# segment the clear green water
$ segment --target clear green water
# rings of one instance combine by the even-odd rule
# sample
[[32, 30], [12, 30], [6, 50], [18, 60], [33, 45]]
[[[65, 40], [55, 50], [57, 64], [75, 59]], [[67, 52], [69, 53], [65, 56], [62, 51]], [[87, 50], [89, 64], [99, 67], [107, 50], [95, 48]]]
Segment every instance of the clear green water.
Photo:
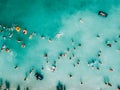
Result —
[[[91, 0], [32, 0], [0, 0], [0, 24], [7, 27], [12, 27], [13, 24], [17, 24], [23, 29], [28, 29], [28, 34], [23, 36], [22, 31], [18, 33], [15, 30], [13, 39], [3, 40], [2, 36], [7, 34], [7, 31], [0, 33], [0, 47], [3, 43], [10, 48], [11, 52], [7, 54], [4, 50], [0, 52], [0, 77], [3, 81], [3, 88], [5, 88], [5, 84], [4, 84], [7, 79], [10, 83], [11, 90], [16, 90], [16, 88], [19, 84], [22, 90], [27, 87], [31, 90], [56, 90], [56, 86], [59, 80], [66, 85], [66, 90], [89, 90], [106, 90], [116, 90], [118, 85], [120, 84], [120, 71], [119, 67], [120, 59], [120, 52], [116, 50], [120, 50], [120, 38], [118, 37], [120, 34], [120, 24], [119, 26], [120, 21], [119, 16], [120, 18], [120, 1], [118, 0], [105, 1]], [[44, 79], [41, 81], [37, 81], [34, 76], [36, 70], [41, 72], [44, 76]], [[88, 66], [88, 62], [92, 59], [97, 59], [98, 62], [99, 58], [102, 62], [102, 65], [95, 61], [95, 67], [91, 69], [91, 66]], [[99, 10], [104, 11], [108, 13], [108, 17], [106, 18], [97, 15]], [[26, 48], [21, 48], [21, 44], [17, 43], [15, 39], [20, 38], [26, 44]], [[104, 77], [108, 77], [110, 79], [110, 83], [112, 83], [112, 87], [104, 84]], [[50, 70], [54, 62], [56, 60], [56, 70], [54, 73]], [[67, 55], [66, 57], [62, 57], [59, 61], [58, 57], [61, 52], [65, 52]], [[105, 41], [109, 40], [113, 47], [106, 46]], [[32, 32], [36, 32], [36, 35], [31, 39], [28, 38]], [[96, 57], [99, 50], [103, 51], [100, 58]], [[55, 37], [59, 33], [64, 34], [59, 39]], [[48, 53], [48, 59], [44, 58], [44, 53]], [[34, 68], [32, 75], [29, 75], [29, 71]], [[45, 36], [45, 40], [40, 38], [41, 34]], [[70, 61], [69, 59], [72, 55], [72, 54], [76, 55]], [[80, 59], [80, 65], [77, 65], [77, 59]], [[70, 72], [74, 76], [70, 79], [69, 77]], [[23, 81], [26, 76], [28, 77], [28, 81]], [[98, 34], [100, 35], [100, 40], [95, 36]], [[109, 69], [111, 67], [113, 68], [113, 72], [110, 72]], [[18, 64], [18, 70], [13, 69]], [[82, 80], [84, 84], [82, 86], [79, 81]], [[81, 17], [84, 23], [80, 23], [80, 19]], [[50, 44], [48, 41], [51, 37], [52, 41]], [[80, 47], [76, 46], [80, 43], [83, 45]], [[96, 69], [97, 65], [101, 69], [99, 70]], [[71, 48], [69, 52], [67, 52], [67, 48]], [[45, 68], [42, 71], [42, 65]], [[117, 43], [113, 42], [117, 39]], [[73, 38], [74, 42], [71, 41]], [[73, 49], [75, 46], [76, 50]], [[45, 62], [48, 60], [48, 63]], [[72, 65], [75, 64], [75, 67]]]

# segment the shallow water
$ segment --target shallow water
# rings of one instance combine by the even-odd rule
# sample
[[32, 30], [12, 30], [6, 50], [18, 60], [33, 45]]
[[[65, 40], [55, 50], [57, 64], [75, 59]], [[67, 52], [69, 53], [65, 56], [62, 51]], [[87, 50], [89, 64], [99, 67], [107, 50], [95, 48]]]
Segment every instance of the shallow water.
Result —
[[[18, 1], [14, 0], [0, 0], [0, 23], [1, 25], [0, 30], [5, 30], [2, 32], [0, 32], [0, 46], [2, 47], [3, 44], [5, 44], [7, 48], [10, 48], [10, 52], [8, 53], [4, 50], [0, 50], [0, 77], [3, 82], [3, 88], [5, 88], [5, 82], [6, 80], [10, 82], [10, 86], [11, 90], [16, 90], [17, 86], [20, 85], [21, 90], [23, 90], [28, 87], [31, 90], [56, 90], [56, 86], [59, 81], [66, 86], [66, 90], [88, 90], [88, 88], [91, 90], [116, 90], [118, 85], [120, 85], [120, 77], [119, 79], [120, 73], [119, 65], [120, 53], [120, 24], [119, 26], [120, 21], [119, 16], [120, 18], [120, 1], [118, 0], [105, 1], [91, 0], [60, 0], [62, 1], [56, 0], [22, 0]], [[34, 75], [37, 70], [44, 76], [44, 80], [36, 80]], [[109, 14], [107, 18], [98, 15], [99, 9]], [[104, 78], [109, 78], [109, 81], [112, 85], [112, 87], [104, 84]], [[56, 69], [54, 72], [50, 69], [56, 60]], [[21, 31], [19, 32], [16, 31], [14, 26], [17, 26], [21, 27]], [[22, 34], [22, 29], [26, 29], [28, 31], [27, 35]], [[12, 38], [8, 38], [8, 32], [14, 33]], [[32, 39], [29, 39], [29, 35], [35, 31], [36, 35], [33, 35]], [[66, 56], [63, 56], [58, 59], [60, 53], [66, 53]], [[110, 47], [106, 45], [106, 41], [109, 41], [112, 46]], [[91, 63], [89, 67], [87, 62], [91, 62], [91, 60], [95, 60], [95, 63]], [[26, 45], [25, 48], [21, 48], [22, 41]], [[56, 35], [61, 32], [61, 37], [57, 39]], [[16, 42], [17, 38], [18, 39], [22, 40], [21, 44]], [[101, 49], [101, 57], [96, 56]], [[31, 69], [35, 69], [31, 75], [29, 73]], [[8, 28], [13, 28], [13, 32], [6, 29]], [[45, 39], [41, 39], [41, 35], [45, 35]], [[3, 40], [3, 36], [7, 36], [6, 40]], [[47, 52], [48, 56], [46, 59], [44, 56]], [[23, 81], [26, 76], [28, 79], [27, 81]], [[69, 73], [73, 75], [71, 79], [69, 76]], [[52, 38], [52, 42], [47, 41]], [[13, 67], [18, 66], [17, 70]], [[112, 67], [113, 71], [108, 70]], [[81, 86], [80, 81], [84, 82]], [[81, 61], [77, 64], [78, 59]], [[44, 66], [44, 70], [40, 69]], [[67, 48], [70, 48], [68, 53]], [[100, 70], [95, 69], [99, 67]], [[3, 27], [4, 26], [7, 28], [3, 29]], [[101, 37], [97, 37], [98, 34]], [[101, 60], [102, 64], [99, 63]], [[80, 18], [82, 20], [80, 23]], [[81, 46], [77, 45], [81, 44]]]

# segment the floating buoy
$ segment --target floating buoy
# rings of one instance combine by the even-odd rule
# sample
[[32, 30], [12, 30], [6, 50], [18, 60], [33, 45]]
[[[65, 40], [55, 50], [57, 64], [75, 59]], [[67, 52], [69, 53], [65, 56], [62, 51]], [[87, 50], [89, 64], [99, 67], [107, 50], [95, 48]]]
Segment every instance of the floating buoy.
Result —
[[23, 30], [23, 34], [27, 34], [27, 30]]
[[21, 28], [18, 26], [15, 28], [17, 32], [20, 32]]

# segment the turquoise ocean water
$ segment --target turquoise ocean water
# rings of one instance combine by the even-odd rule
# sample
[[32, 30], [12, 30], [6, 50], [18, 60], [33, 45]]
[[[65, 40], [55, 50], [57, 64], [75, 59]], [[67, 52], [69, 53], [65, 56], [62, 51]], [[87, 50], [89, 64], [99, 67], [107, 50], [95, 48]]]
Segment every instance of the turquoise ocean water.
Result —
[[[120, 84], [120, 32], [120, 0], [105, 0], [107, 1], [97, 0], [0, 0], [0, 45], [1, 49], [3, 44], [6, 46], [5, 49], [9, 47], [10, 51], [8, 54], [5, 50], [0, 50], [0, 86], [2, 86], [0, 90], [2, 90], [7, 87], [11, 90], [24, 90], [28, 90], [25, 88], [29, 87], [29, 90], [57, 90], [56, 87], [59, 81], [66, 86], [66, 90], [117, 90], [117, 88]], [[36, 80], [35, 75], [34, 77], [35, 72], [40, 72], [44, 76], [43, 80]], [[106, 12], [109, 15], [106, 18], [98, 15], [99, 10]], [[21, 29], [19, 33], [14, 29], [18, 25]], [[104, 84], [104, 81], [107, 80], [112, 86]], [[26, 29], [28, 33], [26, 35], [21, 32]], [[32, 39], [28, 39], [30, 34], [34, 34], [33, 35]], [[22, 48], [20, 44], [25, 43], [25, 48]], [[14, 35], [12, 38], [9, 38], [9, 33]], [[20, 39], [22, 42], [18, 43], [16, 40]], [[32, 75], [28, 73], [33, 69]], [[108, 42], [112, 46], [106, 46]], [[43, 57], [47, 53], [48, 57]], [[6, 86], [6, 81], [10, 84]], [[25, 82], [24, 79], [26, 76], [27, 80]], [[44, 39], [40, 37], [44, 35]], [[18, 69], [14, 68], [18, 65]], [[72, 74], [72, 78], [68, 77]], [[98, 56], [99, 52], [100, 54], [99, 58]], [[55, 68], [55, 71], [52, 70]], [[18, 87], [19, 85], [21, 89]], [[80, 83], [83, 82], [83, 84]]]

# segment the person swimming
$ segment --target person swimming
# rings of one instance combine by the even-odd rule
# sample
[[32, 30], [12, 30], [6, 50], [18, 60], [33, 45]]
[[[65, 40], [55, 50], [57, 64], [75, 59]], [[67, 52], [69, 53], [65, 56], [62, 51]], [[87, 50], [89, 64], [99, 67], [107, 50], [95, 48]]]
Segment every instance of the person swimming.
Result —
[[25, 76], [24, 81], [28, 80], [27, 76], [26, 78]]
[[59, 38], [64, 35], [63, 34], [63, 33], [58, 33], [57, 35], [56, 33], [56, 38], [60, 39]]
[[70, 50], [68, 47], [67, 49], [68, 53]]
[[45, 39], [45, 36], [43, 35], [40, 36], [42, 37], [40, 38]]
[[74, 76], [71, 74], [69, 74], [69, 77], [72, 78]]
[[48, 42], [51, 43], [52, 41], [51, 37], [50, 39], [49, 37]]
[[25, 43], [22, 43], [21, 46], [23, 48], [25, 48]]
[[81, 17], [79, 21], [80, 23], [84, 23]]
[[10, 49], [8, 48], [6, 48], [6, 52], [9, 53], [10, 51]]
[[52, 65], [51, 70], [52, 71], [54, 72], [56, 69], [56, 65]]
[[13, 37], [13, 33], [9, 33], [8, 37], [9, 35], [9, 38], [11, 38]]
[[17, 42], [20, 43], [22, 41], [19, 39], [17, 39]]
[[117, 89], [120, 90], [120, 85], [119, 86], [118, 84]]
[[4, 41], [5, 39], [6, 41], [6, 36], [2, 36]]
[[17, 64], [14, 68], [17, 70], [18, 68]]
[[72, 60], [72, 57], [69, 57], [69, 60]]
[[44, 69], [43, 65], [41, 69], [44, 70]]
[[97, 39], [100, 39], [100, 35], [98, 34], [96, 35]]
[[81, 43], [80, 44], [79, 42], [78, 47], [81, 47]]
[[73, 47], [74, 50], [76, 50], [76, 47]]
[[80, 64], [80, 60], [78, 58], [77, 62], [78, 66]]
[[37, 34], [34, 32], [29, 35], [29, 39], [33, 39], [31, 38]]
[[7, 47], [6, 46], [4, 43], [1, 48], [1, 50], [3, 50]]
[[113, 68], [109, 68], [109, 71], [112, 72], [113, 70]]
[[106, 45], [109, 47], [111, 47], [113, 45], [109, 42], [111, 41], [106, 41]]
[[66, 86], [59, 81], [56, 87], [56, 90], [66, 90]]
[[44, 57], [47, 58], [48, 56], [47, 52], [46, 54], [45, 52]]

